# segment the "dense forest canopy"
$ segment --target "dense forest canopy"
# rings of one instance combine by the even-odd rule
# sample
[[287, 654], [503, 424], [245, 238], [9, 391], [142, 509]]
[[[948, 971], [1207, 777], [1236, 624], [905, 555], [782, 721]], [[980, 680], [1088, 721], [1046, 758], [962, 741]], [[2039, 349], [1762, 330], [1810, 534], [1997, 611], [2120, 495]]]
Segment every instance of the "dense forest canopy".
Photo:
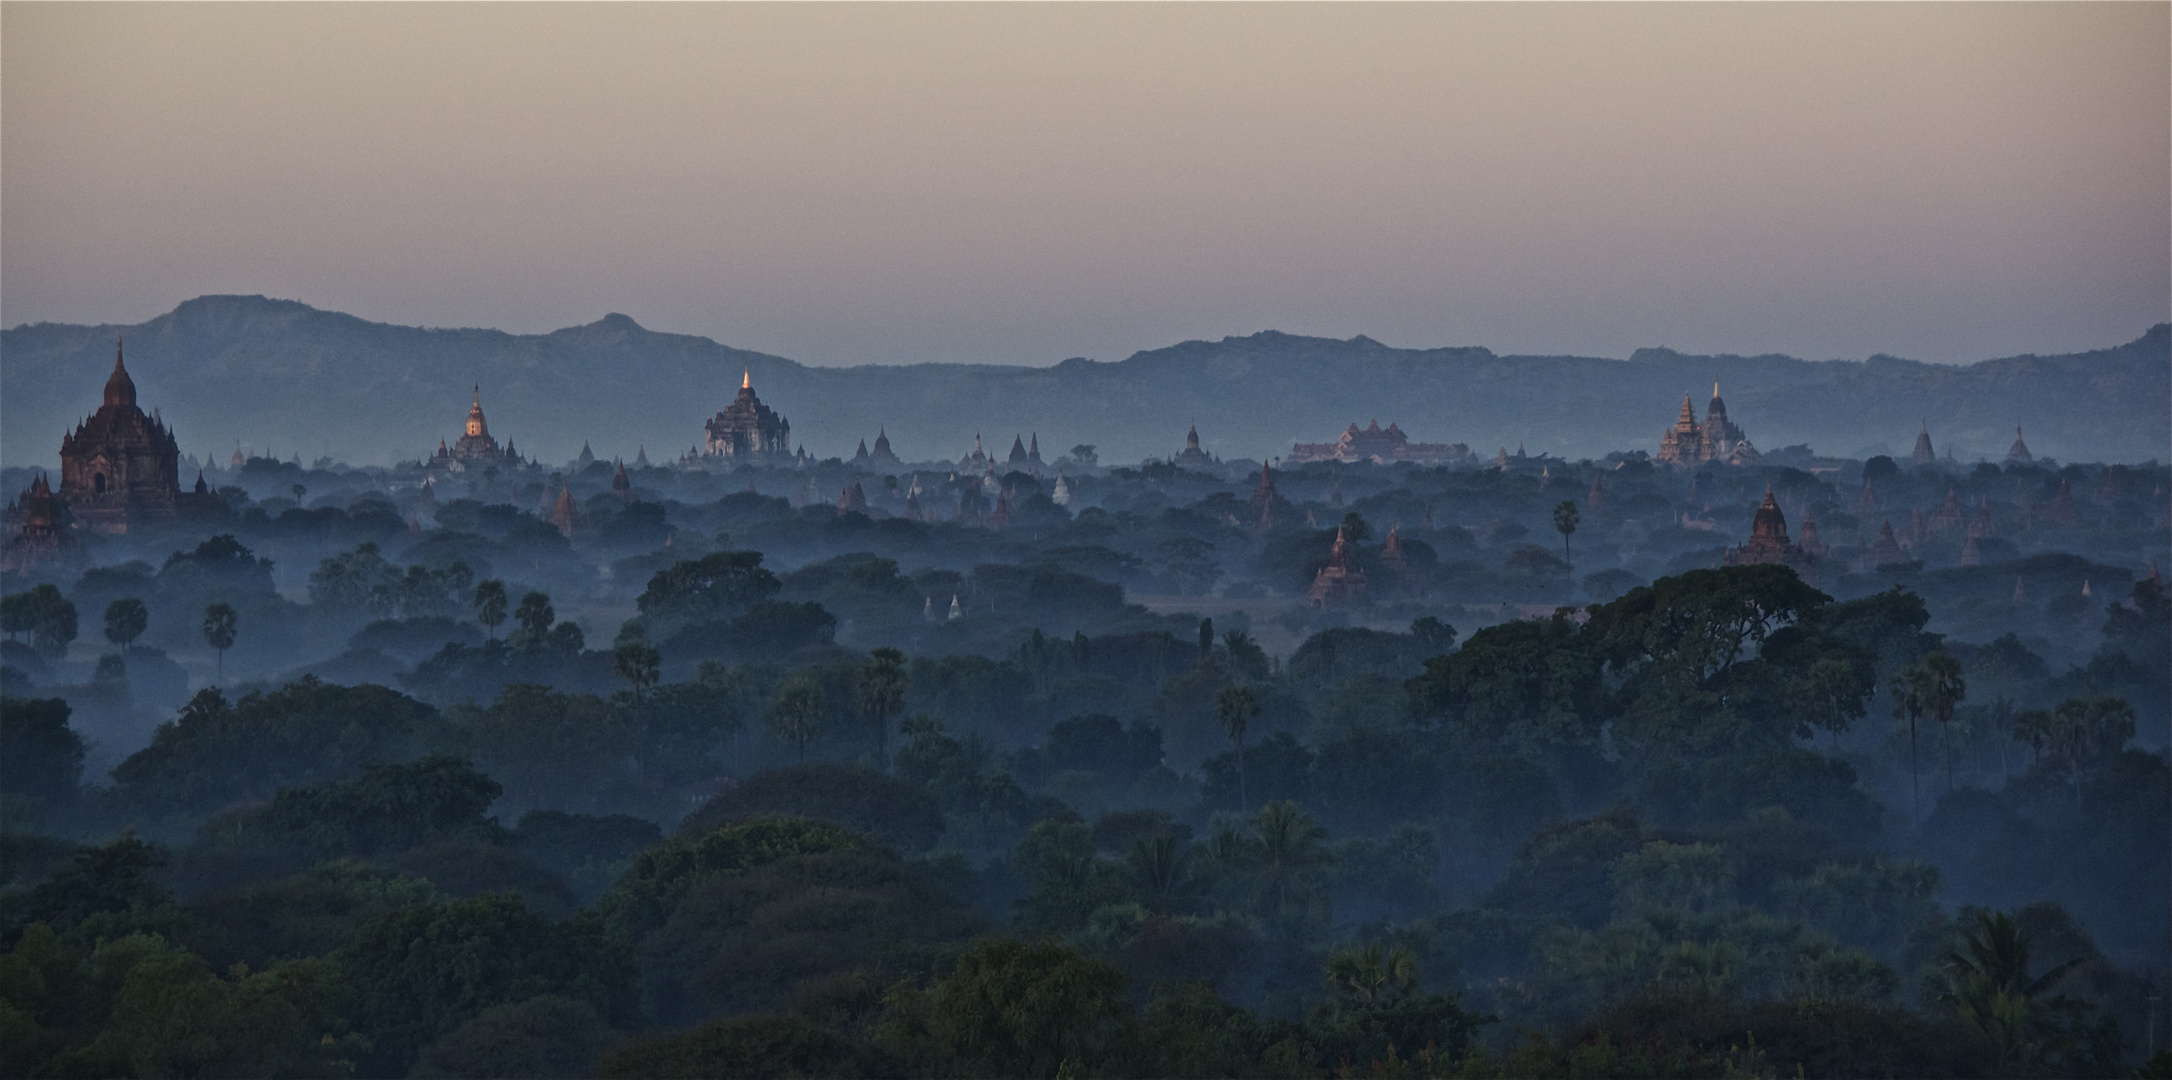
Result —
[[[1045, 466], [973, 472], [824, 463], [722, 472], [593, 464], [547, 472], [437, 475], [252, 459], [166, 526], [79, 538], [69, 555], [6, 574], [0, 746], [0, 1074], [50, 1076], [1281, 1076], [2164, 1075], [2172, 899], [2172, 607], [2158, 569], [2172, 562], [2165, 466], [1844, 462], [1794, 448], [1749, 468], [1501, 456], [1491, 466], [1308, 465], [1262, 475], [1256, 463], [1102, 467], [1083, 445]], [[1809, 560], [1731, 565], [1768, 491]], [[552, 522], [552, 500], [580, 508], [578, 528]]]

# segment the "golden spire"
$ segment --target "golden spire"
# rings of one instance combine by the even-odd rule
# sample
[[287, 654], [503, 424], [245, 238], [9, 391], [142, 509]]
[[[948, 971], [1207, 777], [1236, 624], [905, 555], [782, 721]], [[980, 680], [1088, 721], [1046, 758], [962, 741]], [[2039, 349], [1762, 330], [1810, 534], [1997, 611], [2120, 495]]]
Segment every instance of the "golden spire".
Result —
[[742, 389], [751, 389], [751, 367], [744, 369], [742, 384]]

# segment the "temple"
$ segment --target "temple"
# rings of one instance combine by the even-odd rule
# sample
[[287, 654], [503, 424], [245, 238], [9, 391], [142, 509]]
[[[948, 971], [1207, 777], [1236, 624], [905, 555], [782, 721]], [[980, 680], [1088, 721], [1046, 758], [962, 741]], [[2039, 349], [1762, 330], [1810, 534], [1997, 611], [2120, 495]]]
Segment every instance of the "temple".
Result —
[[1723, 564], [1727, 566], [1741, 566], [1771, 564], [1786, 565], [1796, 570], [1798, 576], [1808, 580], [1814, 576], [1816, 559], [1790, 540], [1784, 514], [1776, 501], [1769, 484], [1764, 498], [1754, 515], [1752, 535], [1745, 545], [1731, 549], [1724, 555]]
[[43, 472], [34, 477], [29, 488], [6, 508], [5, 519], [9, 538], [5, 549], [0, 551], [0, 569], [17, 572], [27, 572], [40, 566], [60, 561], [81, 562], [82, 553], [65, 528], [64, 510]]
[[2016, 427], [2016, 438], [2010, 447], [2005, 460], [2008, 465], [2027, 465], [2033, 463], [2033, 455], [2023, 439], [2021, 427]]
[[1664, 432], [1655, 461], [1679, 467], [1709, 462], [1734, 465], [1756, 464], [1762, 457], [1739, 427], [1731, 423], [1716, 380], [1704, 423], [1697, 422], [1691, 397], [1685, 394], [1681, 412], [1674, 424]]
[[794, 460], [789, 438], [790, 428], [786, 419], [760, 402], [751, 386], [751, 370], [743, 375], [742, 385], [734, 401], [705, 424], [706, 439], [703, 456], [710, 464], [733, 465], [749, 463], [787, 465]]
[[172, 518], [179, 498], [179, 452], [176, 438], [155, 414], [147, 415], [137, 404], [136, 388], [125, 367], [117, 341], [115, 366], [105, 386], [102, 405], [91, 417], [63, 439], [61, 484], [56, 495], [78, 522], [104, 532], [125, 533], [136, 526]]
[[1308, 592], [1308, 600], [1314, 608], [1335, 607], [1364, 600], [1367, 589], [1366, 574], [1356, 563], [1344, 529], [1338, 528], [1328, 562], [1318, 572]]
[[1336, 442], [1320, 444], [1296, 443], [1286, 461], [1292, 463], [1327, 461], [1388, 463], [1402, 461], [1430, 464], [1460, 463], [1470, 457], [1468, 445], [1459, 443], [1441, 444], [1412, 443], [1394, 421], [1383, 430], [1374, 419], [1367, 428], [1361, 429], [1353, 422]]
[[1181, 467], [1196, 468], [1210, 468], [1215, 462], [1211, 456], [1202, 450], [1195, 420], [1187, 433], [1185, 449], [1173, 459], [1173, 463]]
[[524, 463], [509, 442], [501, 449], [489, 432], [486, 419], [480, 404], [479, 386], [477, 386], [462, 436], [449, 447], [442, 441], [436, 453], [425, 462], [425, 467], [435, 471], [461, 472], [491, 468], [507, 470], [521, 467]]

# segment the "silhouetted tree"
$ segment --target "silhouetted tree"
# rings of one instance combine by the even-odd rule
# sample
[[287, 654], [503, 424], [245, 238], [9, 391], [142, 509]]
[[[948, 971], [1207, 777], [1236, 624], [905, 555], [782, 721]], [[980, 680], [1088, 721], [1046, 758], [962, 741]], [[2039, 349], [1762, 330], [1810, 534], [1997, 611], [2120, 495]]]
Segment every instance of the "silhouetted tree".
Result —
[[238, 614], [231, 604], [221, 601], [207, 606], [202, 627], [202, 631], [207, 644], [216, 649], [218, 677], [223, 681], [223, 653], [235, 643], [238, 629]]
[[485, 626], [492, 640], [495, 640], [496, 627], [505, 621], [509, 604], [509, 599], [504, 581], [496, 579], [487, 579], [476, 585], [471, 601], [479, 622]]
[[104, 616], [104, 635], [107, 640], [125, 652], [148, 626], [148, 610], [142, 599], [130, 597], [116, 600], [109, 605]]
[[1244, 757], [1244, 740], [1250, 718], [1260, 713], [1261, 707], [1256, 695], [1249, 687], [1234, 686], [1223, 689], [1217, 697], [1217, 717], [1227, 736], [1235, 743], [1238, 760], [1240, 812], [1248, 812], [1248, 798], [1245, 788]]
[[871, 720], [877, 737], [877, 768], [888, 771], [887, 748], [888, 717], [902, 710], [907, 681], [906, 656], [896, 648], [882, 647], [872, 651], [869, 661], [861, 668], [857, 692], [857, 704], [862, 714]]

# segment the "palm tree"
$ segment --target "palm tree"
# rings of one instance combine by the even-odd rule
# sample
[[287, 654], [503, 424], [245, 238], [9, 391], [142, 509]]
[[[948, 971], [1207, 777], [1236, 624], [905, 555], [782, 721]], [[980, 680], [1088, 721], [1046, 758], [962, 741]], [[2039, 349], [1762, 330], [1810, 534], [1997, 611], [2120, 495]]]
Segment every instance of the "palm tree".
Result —
[[1570, 567], [1570, 571], [1573, 578], [1573, 561], [1570, 550], [1570, 537], [1577, 528], [1580, 520], [1580, 513], [1576, 503], [1570, 500], [1563, 500], [1553, 509], [1552, 516], [1554, 527], [1564, 536], [1564, 560]]
[[1324, 979], [1331, 992], [1361, 1007], [1389, 1005], [1409, 997], [1418, 990], [1418, 966], [1415, 956], [1407, 946], [1398, 945], [1385, 951], [1377, 942], [1360, 947], [1339, 949], [1330, 954], [1325, 968]]
[[539, 645], [555, 621], [555, 611], [547, 594], [539, 591], [531, 591], [525, 595], [514, 612], [513, 618], [528, 635], [528, 645]]
[[644, 700], [646, 688], [660, 680], [660, 652], [645, 641], [628, 639], [614, 648], [614, 668], [617, 675], [628, 680], [633, 686], [636, 703]]
[[1136, 840], [1127, 860], [1134, 886], [1156, 911], [1166, 911], [1174, 904], [1182, 890], [1187, 877], [1188, 850], [1182, 841], [1167, 832], [1156, 834]]
[[1927, 673], [1919, 663], [1902, 670], [1894, 675], [1889, 685], [1889, 691], [1893, 697], [1896, 718], [1906, 717], [1909, 727], [1909, 761], [1911, 773], [1911, 820], [1920, 820], [1920, 800], [1917, 779], [1917, 721], [1924, 711], [1925, 703], [1924, 685]]
[[122, 598], [111, 603], [105, 613], [104, 637], [124, 652], [147, 628], [148, 614], [146, 605], [140, 598]]
[[206, 608], [202, 629], [206, 642], [216, 650], [218, 663], [218, 676], [223, 682], [223, 652], [234, 644], [238, 629], [238, 613], [229, 603], [216, 602]]
[[1960, 702], [1965, 698], [1966, 688], [1959, 661], [1941, 650], [1930, 654], [1921, 661], [1923, 708], [1940, 723], [1946, 762], [1949, 793], [1953, 788], [1953, 773], [1950, 724]]
[[1941, 997], [1962, 1021], [1988, 1037], [1998, 1051], [2004, 1070], [2028, 1066], [2044, 1052], [2049, 1018], [2043, 1001], [2037, 1000], [2085, 958], [2077, 957], [2030, 978], [2030, 939], [2013, 918], [2002, 911], [1978, 912], [1975, 928], [1964, 938], [1961, 948], [1947, 952], [1945, 970], [1948, 989]]
[[878, 768], [887, 772], [887, 717], [902, 710], [907, 679], [905, 654], [894, 648], [882, 647], [871, 651], [869, 662], [861, 669], [858, 687], [858, 703], [861, 713], [872, 721], [877, 737]]
[[507, 615], [509, 599], [505, 583], [498, 579], [489, 579], [476, 584], [471, 602], [479, 620], [486, 628], [494, 642], [496, 627], [504, 622]]
[[1316, 874], [1330, 858], [1324, 847], [1325, 829], [1301, 811], [1294, 801], [1268, 803], [1258, 814], [1255, 825], [1261, 897], [1269, 901], [1275, 918], [1289, 918], [1296, 901], [1310, 899]]
[[1223, 689], [1217, 699], [1217, 716], [1228, 737], [1236, 744], [1240, 785], [1240, 812], [1248, 812], [1244, 760], [1244, 741], [1249, 719], [1260, 712], [1261, 707], [1254, 692], [1248, 687], [1234, 686]]
[[781, 689], [771, 711], [771, 726], [777, 735], [795, 746], [799, 763], [803, 765], [806, 745], [821, 734], [824, 707], [822, 687], [809, 677], [799, 676], [788, 681]]

